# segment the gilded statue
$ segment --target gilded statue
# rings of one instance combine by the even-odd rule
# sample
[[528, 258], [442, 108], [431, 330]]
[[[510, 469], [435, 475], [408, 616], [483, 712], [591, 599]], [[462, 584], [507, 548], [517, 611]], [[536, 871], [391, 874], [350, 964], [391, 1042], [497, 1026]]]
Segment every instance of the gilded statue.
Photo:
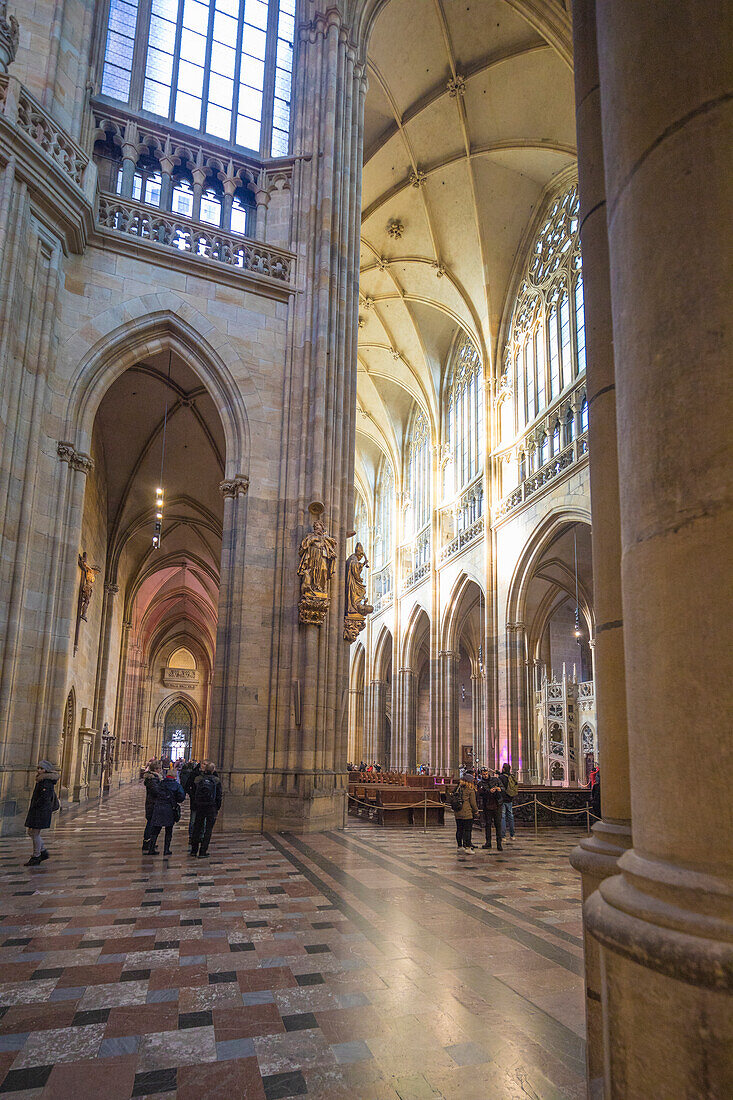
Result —
[[297, 573], [301, 578], [301, 596], [299, 602], [299, 621], [305, 624], [322, 625], [330, 604], [330, 584], [334, 571], [337, 548], [336, 540], [328, 535], [321, 520], [314, 520], [312, 532], [304, 537], [299, 548], [299, 561]]
[[366, 585], [362, 577], [363, 569], [370, 567], [362, 545], [359, 541], [353, 553], [346, 560], [345, 588], [344, 639], [350, 643], [355, 641], [359, 633], [365, 628], [365, 617], [375, 609], [366, 601]]
[[87, 621], [87, 615], [86, 615], [93, 592], [93, 588], [97, 574], [101, 571], [99, 567], [92, 566], [88, 561], [86, 551], [78, 557], [78, 563], [82, 573], [79, 595], [79, 609], [78, 616], [80, 620]]

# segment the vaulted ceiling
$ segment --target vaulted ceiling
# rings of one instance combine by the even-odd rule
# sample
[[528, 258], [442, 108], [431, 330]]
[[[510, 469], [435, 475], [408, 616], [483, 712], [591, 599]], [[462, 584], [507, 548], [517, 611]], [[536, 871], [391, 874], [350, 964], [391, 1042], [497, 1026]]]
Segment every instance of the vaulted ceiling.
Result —
[[494, 0], [389, 0], [378, 10], [369, 41], [364, 147], [358, 364], [357, 477], [369, 491], [382, 453], [399, 456], [414, 401], [430, 416], [437, 439], [443, 371], [453, 342], [462, 331], [469, 334], [482, 354], [487, 376], [491, 378], [518, 265], [528, 244], [527, 237], [546, 189], [575, 162], [574, 87], [567, 51], [558, 44], [555, 28], [536, 15], [543, 5]]

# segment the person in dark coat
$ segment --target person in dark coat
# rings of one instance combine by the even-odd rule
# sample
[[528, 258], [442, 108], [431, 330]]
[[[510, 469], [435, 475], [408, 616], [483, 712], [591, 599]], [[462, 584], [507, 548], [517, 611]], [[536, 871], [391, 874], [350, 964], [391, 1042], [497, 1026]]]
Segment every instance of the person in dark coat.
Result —
[[222, 804], [222, 784], [216, 773], [215, 765], [209, 761], [203, 765], [203, 769], [196, 778], [191, 796], [192, 813], [195, 811], [195, 823], [191, 839], [190, 855], [206, 859], [212, 831]]
[[151, 761], [143, 776], [146, 794], [145, 803], [145, 812], [146, 824], [143, 839], [142, 849], [145, 853], [149, 845], [150, 835], [151, 819], [156, 798], [156, 784], [160, 782], [161, 777], [158, 771], [158, 767], [157, 762]]
[[55, 768], [50, 762], [44, 760], [39, 763], [36, 774], [36, 781], [25, 822], [26, 827], [33, 844], [33, 852], [31, 858], [26, 862], [25, 866], [36, 866], [50, 857], [42, 838], [41, 831], [50, 827], [53, 813], [61, 807], [54, 788], [58, 780], [58, 775]]
[[495, 830], [498, 851], [503, 851], [501, 831], [503, 787], [497, 775], [491, 776], [488, 769], [484, 769], [479, 785], [479, 800], [482, 806], [486, 841], [482, 848], [491, 849], [491, 830], [492, 822]]
[[181, 781], [185, 794], [189, 797], [190, 810], [188, 830], [190, 844], [192, 840], [195, 823], [196, 810], [193, 799], [194, 786], [196, 778], [202, 773], [202, 762], [195, 762], [187, 774], [185, 782]]
[[458, 852], [465, 851], [473, 852], [476, 848], [472, 843], [471, 836], [473, 820], [478, 811], [474, 786], [467, 780], [462, 777], [452, 792], [452, 796], [460, 795], [460, 806], [453, 807], [456, 823], [456, 840]]
[[171, 853], [171, 843], [173, 827], [180, 816], [178, 805], [184, 801], [185, 795], [179, 782], [174, 768], [169, 767], [166, 776], [163, 780], [155, 780], [151, 781], [154, 797], [154, 803], [150, 821], [148, 845], [142, 848], [148, 854], [157, 854], [156, 843], [161, 830], [165, 828], [165, 838], [163, 855], [168, 857]]

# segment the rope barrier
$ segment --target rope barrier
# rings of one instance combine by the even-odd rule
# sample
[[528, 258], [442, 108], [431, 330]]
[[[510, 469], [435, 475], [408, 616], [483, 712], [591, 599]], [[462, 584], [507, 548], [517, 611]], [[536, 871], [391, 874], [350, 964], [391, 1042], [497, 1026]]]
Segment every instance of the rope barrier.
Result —
[[[423, 801], [412, 804], [379, 804], [375, 802], [364, 802], [349, 793], [348, 797], [351, 802], [370, 808], [381, 809], [428, 808], [432, 807], [441, 808], [449, 808], [447, 804], [433, 801]], [[520, 804], [512, 804], [512, 811], [535, 804], [551, 812], [563, 815], [589, 814], [596, 820], [602, 820], [586, 807], [570, 810], [554, 807], [543, 803], [535, 797], [531, 800]]]

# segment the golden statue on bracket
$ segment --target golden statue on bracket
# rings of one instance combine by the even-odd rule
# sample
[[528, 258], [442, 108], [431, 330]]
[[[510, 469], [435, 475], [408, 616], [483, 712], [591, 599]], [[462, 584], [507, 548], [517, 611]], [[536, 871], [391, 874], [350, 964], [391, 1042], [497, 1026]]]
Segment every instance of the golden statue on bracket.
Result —
[[[337, 551], [336, 540], [327, 534], [324, 524], [318, 518], [314, 518], [312, 531], [303, 538], [298, 551], [299, 561], [297, 572], [301, 579], [301, 594], [298, 606], [300, 623], [320, 626], [324, 623], [325, 616], [330, 606], [330, 584], [334, 570]], [[312, 505], [309, 509], [314, 516], [319, 516], [323, 510]]]
[[344, 640], [353, 643], [364, 628], [366, 616], [373, 612], [374, 608], [366, 601], [366, 585], [362, 577], [363, 569], [369, 566], [362, 544], [358, 541], [354, 551], [346, 560], [345, 587]]

